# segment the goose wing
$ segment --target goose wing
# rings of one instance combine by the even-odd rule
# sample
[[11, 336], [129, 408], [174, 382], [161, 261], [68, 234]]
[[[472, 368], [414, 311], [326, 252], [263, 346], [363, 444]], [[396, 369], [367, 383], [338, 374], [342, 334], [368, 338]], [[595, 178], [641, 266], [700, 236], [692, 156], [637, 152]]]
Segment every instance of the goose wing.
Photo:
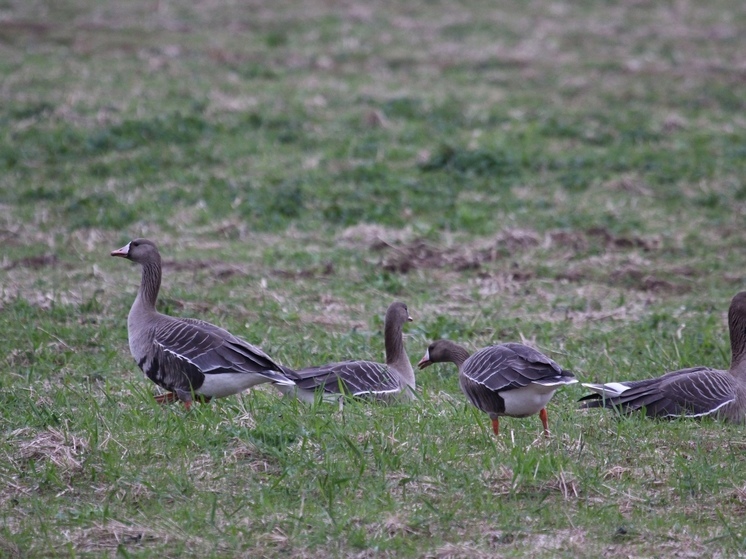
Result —
[[170, 363], [177, 370], [177, 374], [195, 369], [204, 375], [230, 373], [256, 374], [266, 377], [268, 381], [284, 384], [292, 384], [282, 372], [286, 370], [260, 349], [233, 335], [228, 331], [206, 322], [194, 319], [175, 319], [165, 321], [156, 329], [153, 341], [156, 352], [161, 354], [165, 362]]
[[[699, 417], [713, 414], [726, 405], [734, 401], [736, 397], [733, 377], [729, 372], [705, 367], [696, 367], [670, 372], [660, 377], [638, 381], [619, 383], [608, 383], [616, 390], [616, 394], [611, 390], [583, 397], [584, 402], [583, 407], [616, 407], [627, 413], [644, 409], [647, 417]], [[607, 385], [596, 385], [601, 388]]]
[[345, 393], [355, 396], [362, 396], [368, 394], [379, 395], [395, 393], [400, 390], [400, 384], [395, 374], [385, 364], [360, 360], [352, 360], [343, 362], [332, 363], [316, 367], [311, 367], [298, 370], [292, 378], [300, 389], [309, 390], [315, 390], [322, 389], [326, 393], [336, 394]]
[[471, 382], [479, 384], [492, 391], [498, 391], [523, 387], [533, 382], [565, 384], [576, 382], [571, 372], [564, 370], [555, 362], [540, 352], [522, 344], [514, 343], [508, 343], [488, 347], [476, 352], [462, 366], [461, 374]]

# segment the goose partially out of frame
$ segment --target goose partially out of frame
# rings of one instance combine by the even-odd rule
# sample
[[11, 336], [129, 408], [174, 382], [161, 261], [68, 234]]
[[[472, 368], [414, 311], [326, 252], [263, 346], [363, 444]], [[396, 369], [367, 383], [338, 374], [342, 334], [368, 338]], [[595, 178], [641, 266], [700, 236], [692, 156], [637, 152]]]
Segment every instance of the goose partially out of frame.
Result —
[[581, 408], [605, 407], [618, 409], [626, 414], [642, 410], [649, 417], [667, 418], [686, 417], [693, 418], [711, 416], [742, 424], [746, 418], [746, 292], [740, 292], [732, 298], [728, 314], [731, 350], [731, 361], [729, 370], [723, 370], [700, 366], [669, 372], [661, 376], [644, 380], [612, 382], [601, 384], [586, 383], [582, 385], [595, 393], [581, 398]]

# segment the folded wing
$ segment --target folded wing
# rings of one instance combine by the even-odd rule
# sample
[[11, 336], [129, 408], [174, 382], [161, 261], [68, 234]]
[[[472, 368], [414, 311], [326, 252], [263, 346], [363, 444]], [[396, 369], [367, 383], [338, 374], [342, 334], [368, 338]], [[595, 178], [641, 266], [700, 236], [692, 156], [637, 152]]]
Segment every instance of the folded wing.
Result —
[[550, 383], [569, 384], [576, 382], [571, 372], [564, 370], [555, 362], [540, 352], [522, 344], [514, 343], [506, 343], [485, 348], [472, 355], [464, 364], [462, 368], [462, 373], [468, 380], [484, 386], [490, 390], [495, 391], [524, 387], [533, 382], [544, 384]]
[[395, 393], [401, 389], [399, 381], [395, 374], [384, 364], [360, 360], [350, 360], [352, 361], [338, 362], [316, 367], [310, 367], [296, 371], [292, 377], [299, 389], [314, 391], [321, 389], [326, 393], [338, 394], [345, 393], [354, 396], [375, 395]]
[[698, 417], [715, 414], [722, 408], [736, 399], [734, 380], [730, 373], [705, 367], [696, 367], [671, 372], [657, 378], [637, 381], [586, 386], [597, 393], [582, 398], [583, 407], [615, 407], [626, 413], [644, 409], [648, 417]]

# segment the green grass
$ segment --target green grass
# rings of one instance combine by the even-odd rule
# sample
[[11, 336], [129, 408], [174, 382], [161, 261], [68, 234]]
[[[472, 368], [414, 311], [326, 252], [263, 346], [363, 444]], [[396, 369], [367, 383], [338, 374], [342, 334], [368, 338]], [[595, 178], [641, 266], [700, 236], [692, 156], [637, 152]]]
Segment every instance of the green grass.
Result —
[[730, 356], [725, 321], [728, 302], [744, 285], [743, 215], [746, 211], [746, 98], [741, 95], [746, 9], [732, 0], [703, 5], [525, 2], [302, 4], [72, 1], [51, 3], [10, 1], [0, 5], [0, 244], [0, 556], [253, 557], [530, 557], [741, 556], [746, 550], [741, 518], [746, 501], [742, 428], [708, 420], [659, 422], [576, 408], [577, 386], [560, 391], [548, 406], [552, 438], [544, 441], [538, 418], [502, 420], [502, 437], [493, 437], [487, 417], [465, 404], [453, 366], [434, 366], [418, 375], [419, 399], [410, 405], [307, 406], [284, 400], [265, 387], [191, 410], [158, 407], [127, 349], [126, 317], [139, 280], [139, 268], [107, 255], [135, 236], [157, 240], [165, 259], [162, 311], [217, 322], [294, 367], [356, 357], [382, 358], [382, 314], [393, 299], [405, 300], [415, 321], [406, 327], [408, 355], [415, 363], [433, 338], [448, 337], [475, 349], [494, 342], [527, 340], [587, 381], [640, 378], [698, 364], [726, 367]]

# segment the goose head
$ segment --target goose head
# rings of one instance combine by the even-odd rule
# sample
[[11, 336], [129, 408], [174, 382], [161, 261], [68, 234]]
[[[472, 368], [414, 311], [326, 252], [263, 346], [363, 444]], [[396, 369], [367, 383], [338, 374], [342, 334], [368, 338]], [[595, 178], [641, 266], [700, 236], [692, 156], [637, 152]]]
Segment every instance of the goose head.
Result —
[[465, 353], [467, 354], [461, 361], [462, 363], [469, 354], [457, 344], [448, 340], [442, 339], [430, 344], [423, 357], [418, 363], [418, 368], [423, 369], [435, 363], [456, 362], [457, 357]]
[[160, 255], [155, 243], [147, 239], [139, 238], [131, 241], [126, 245], [119, 249], [111, 252], [111, 256], [120, 257], [128, 259], [139, 264], [154, 263], [160, 263]]
[[402, 325], [406, 322], [412, 322], [413, 320], [408, 311], [408, 308], [406, 304], [397, 301], [391, 304], [387, 310], [385, 318], [385, 323]]

